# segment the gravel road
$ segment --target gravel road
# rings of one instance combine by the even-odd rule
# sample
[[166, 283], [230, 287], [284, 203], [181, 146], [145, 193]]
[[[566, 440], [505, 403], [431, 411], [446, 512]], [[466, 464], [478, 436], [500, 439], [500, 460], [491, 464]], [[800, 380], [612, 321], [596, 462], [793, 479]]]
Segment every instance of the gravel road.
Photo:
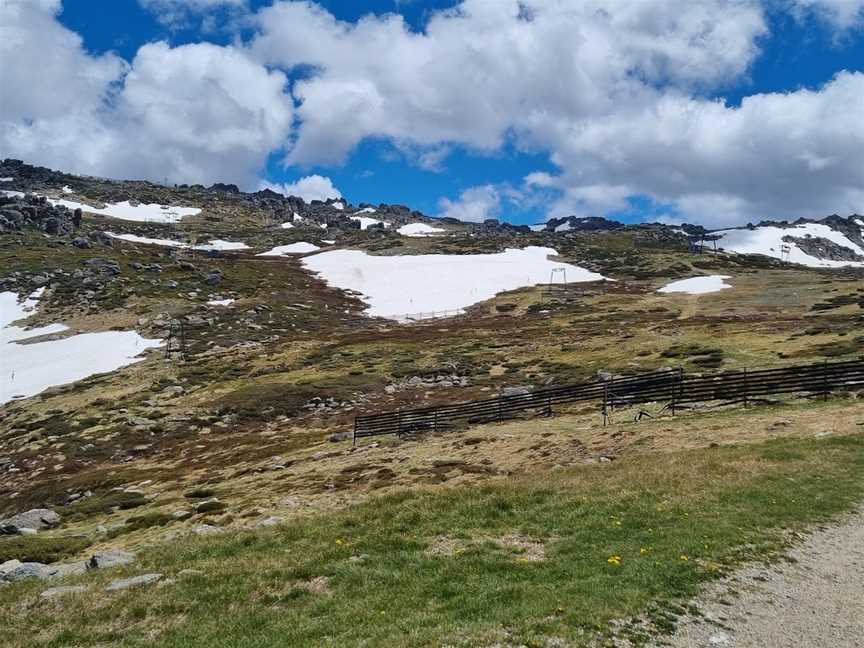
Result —
[[683, 648], [864, 648], [864, 510], [860, 510], [836, 526], [821, 529], [786, 554], [792, 560], [777, 565], [749, 567], [710, 587], [694, 601], [706, 617], [683, 620], [674, 636], [658, 640], [657, 646]]

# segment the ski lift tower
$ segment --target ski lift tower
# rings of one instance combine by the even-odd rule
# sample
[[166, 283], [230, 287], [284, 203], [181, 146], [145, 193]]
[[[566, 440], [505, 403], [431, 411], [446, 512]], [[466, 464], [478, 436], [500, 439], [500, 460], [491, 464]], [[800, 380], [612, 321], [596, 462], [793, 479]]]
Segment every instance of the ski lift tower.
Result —
[[[549, 288], [549, 292], [552, 293], [556, 290], [566, 291], [567, 286], [566, 269], [565, 267], [559, 267], [557, 268], [553, 268], [550, 273]], [[560, 276], [563, 280], [559, 285], [555, 283], [556, 276]]]

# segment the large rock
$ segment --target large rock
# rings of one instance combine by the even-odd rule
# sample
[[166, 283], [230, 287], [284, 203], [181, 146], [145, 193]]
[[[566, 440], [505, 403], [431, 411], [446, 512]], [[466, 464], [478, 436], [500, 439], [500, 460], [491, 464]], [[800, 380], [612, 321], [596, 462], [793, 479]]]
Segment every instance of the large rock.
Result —
[[32, 529], [38, 531], [46, 529], [57, 525], [60, 521], [60, 517], [55, 511], [48, 509], [34, 509], [15, 515], [7, 519], [0, 521], [0, 533], [11, 534], [21, 534], [23, 529]]
[[45, 579], [50, 577], [50, 570], [49, 566], [42, 563], [34, 562], [25, 562], [17, 565], [4, 573], [2, 579], [8, 582], [16, 582], [35, 578], [38, 579]]
[[128, 552], [121, 550], [111, 550], [93, 555], [88, 562], [88, 568], [92, 569], [105, 568], [128, 564], [134, 561], [136, 557], [134, 553]]

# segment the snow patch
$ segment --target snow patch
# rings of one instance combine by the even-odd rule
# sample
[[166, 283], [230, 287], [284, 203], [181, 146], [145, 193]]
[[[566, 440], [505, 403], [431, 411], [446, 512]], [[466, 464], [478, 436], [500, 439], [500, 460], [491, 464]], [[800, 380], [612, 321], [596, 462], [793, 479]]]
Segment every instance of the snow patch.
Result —
[[20, 303], [16, 293], [0, 292], [0, 350], [2, 378], [0, 382], [0, 404], [16, 399], [33, 396], [50, 387], [74, 382], [95, 374], [110, 372], [143, 359], [140, 354], [147, 349], [161, 346], [161, 340], [144, 339], [134, 331], [114, 331], [80, 334], [56, 340], [23, 344], [19, 342], [41, 336], [66, 331], [67, 327], [59, 323], [27, 330], [11, 324], [36, 310], [41, 289]]
[[718, 246], [725, 250], [742, 254], [759, 254], [781, 259], [783, 258], [782, 248], [785, 244], [790, 246], [789, 262], [814, 267], [864, 267], [864, 262], [846, 261], [837, 261], [822, 259], [806, 254], [795, 242], [785, 243], [782, 239], [786, 236], [805, 238], [809, 236], [824, 238], [864, 256], [864, 250], [841, 233], [824, 224], [816, 223], [807, 223], [785, 228], [771, 226], [757, 227], [753, 229], [735, 229], [712, 232], [722, 236], [718, 241]]
[[572, 226], [571, 226], [569, 221], [564, 221], [566, 222], [562, 223], [555, 227], [554, 231], [557, 233], [558, 232], [563, 232], [570, 231], [572, 230]]
[[307, 242], [299, 242], [291, 244], [275, 247], [268, 251], [255, 256], [280, 256], [292, 254], [304, 254], [322, 249], [318, 246]]
[[693, 295], [706, 294], [716, 292], [733, 286], [724, 282], [730, 276], [720, 275], [711, 275], [709, 276], [700, 276], [672, 282], [659, 289], [658, 292], [663, 293], [685, 293]]
[[66, 185], [61, 188], [62, 193], [67, 194], [71, 194], [75, 192], [67, 185]]
[[424, 223], [412, 223], [403, 226], [397, 229], [398, 233], [404, 236], [413, 237], [418, 237], [433, 236], [447, 231]]
[[136, 243], [205, 251], [224, 251], [250, 249], [248, 245], [242, 242], [227, 241], [217, 239], [204, 243], [193, 246], [187, 243], [174, 240], [143, 237], [132, 234], [117, 234], [106, 230], [105, 234], [112, 238], [126, 241]]
[[537, 284], [564, 283], [564, 273], [552, 271], [561, 268], [566, 269], [566, 279], [568, 283], [600, 280], [605, 278], [578, 266], [551, 261], [547, 258], [558, 253], [553, 249], [533, 246], [522, 249], [510, 249], [494, 254], [378, 256], [355, 250], [339, 250], [321, 253], [302, 260], [304, 267], [321, 275], [328, 284], [341, 289], [358, 291], [369, 306], [367, 314], [399, 320], [409, 319], [405, 315], [434, 311], [455, 311], [490, 298], [500, 292]]
[[356, 216], [351, 216], [350, 218], [355, 221], [359, 222], [361, 230], [366, 230], [369, 226], [376, 225], [383, 222], [385, 227], [389, 227], [389, 223], [385, 223], [380, 220], [368, 217]]
[[12, 177], [2, 177], [1, 179], [0, 177], [0, 182], [11, 182], [15, 179]]
[[133, 234], [117, 234], [110, 231], [105, 231], [106, 235], [112, 238], [134, 243], [154, 245], [179, 248], [189, 248], [188, 244], [180, 241], [165, 239], [158, 239], [138, 236]]
[[280, 227], [283, 229], [290, 229], [294, 227], [293, 223], [291, 222], [286, 222], [288, 221], [281, 223]]
[[165, 223], [177, 223], [184, 217], [197, 215], [201, 212], [200, 208], [173, 206], [154, 204], [142, 204], [132, 205], [128, 200], [117, 203], [109, 203], [103, 208], [97, 208], [83, 203], [62, 199], [48, 199], [54, 205], [62, 205], [70, 209], [79, 208], [86, 212], [119, 219], [140, 222]]
[[194, 246], [194, 250], [211, 251], [228, 251], [249, 249], [248, 245], [242, 242], [238, 242], [215, 239], [207, 243]]
[[367, 207], [365, 208], [360, 209], [357, 211], [353, 213], [356, 215], [366, 213], [376, 213], [376, 209], [371, 207]]
[[333, 208], [341, 211], [344, 210], [344, 204], [341, 202], [336, 201], [338, 202], [330, 203]]
[[2, 190], [0, 193], [1, 193], [6, 196], [13, 197], [21, 197], [25, 196], [25, 193], [19, 191], [11, 190]]
[[235, 299], [228, 298], [226, 299], [216, 300], [212, 300], [206, 301], [207, 305], [214, 306], [227, 306], [235, 302]]

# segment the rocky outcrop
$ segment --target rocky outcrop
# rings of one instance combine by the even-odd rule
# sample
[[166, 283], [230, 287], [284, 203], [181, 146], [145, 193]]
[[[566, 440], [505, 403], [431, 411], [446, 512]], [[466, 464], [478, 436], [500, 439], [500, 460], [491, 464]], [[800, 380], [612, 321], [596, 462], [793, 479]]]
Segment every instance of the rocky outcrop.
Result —
[[33, 229], [54, 235], [68, 235], [73, 233], [80, 225], [82, 215], [80, 209], [71, 210], [61, 205], [52, 205], [46, 198], [30, 194], [22, 196], [12, 195], [0, 195], [0, 234], [27, 229]]
[[864, 257], [848, 247], [840, 245], [826, 238], [814, 236], [798, 237], [788, 235], [783, 237], [783, 241], [789, 243], [793, 243], [806, 254], [819, 259], [843, 262], [859, 262], [864, 261]]
[[0, 521], [0, 534], [12, 535], [16, 534], [23, 535], [30, 533], [35, 533], [55, 526], [60, 522], [60, 517], [55, 511], [48, 509], [33, 509]]

